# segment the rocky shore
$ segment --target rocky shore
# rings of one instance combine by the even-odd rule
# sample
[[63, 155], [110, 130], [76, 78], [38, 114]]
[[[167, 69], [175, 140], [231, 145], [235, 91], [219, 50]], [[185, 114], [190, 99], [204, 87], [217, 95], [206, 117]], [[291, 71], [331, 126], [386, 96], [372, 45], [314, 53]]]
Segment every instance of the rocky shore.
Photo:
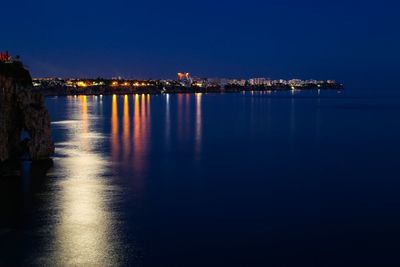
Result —
[[[7, 63], [0, 63], [0, 176], [8, 174], [9, 166], [14, 166], [24, 154], [31, 162], [38, 162], [48, 160], [51, 154], [54, 153], [54, 146], [51, 135], [50, 118], [49, 114], [44, 104], [44, 99], [42, 95], [31, 91], [32, 87], [32, 80], [29, 72], [23, 66], [21, 62]], [[21, 135], [29, 136], [22, 141]]]

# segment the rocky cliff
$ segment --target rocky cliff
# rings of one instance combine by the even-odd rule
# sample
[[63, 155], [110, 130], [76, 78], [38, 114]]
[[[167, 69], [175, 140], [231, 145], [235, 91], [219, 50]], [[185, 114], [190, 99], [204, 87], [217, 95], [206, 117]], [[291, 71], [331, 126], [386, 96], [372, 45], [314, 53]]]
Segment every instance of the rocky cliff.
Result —
[[[18, 158], [24, 153], [28, 154], [32, 161], [36, 161], [48, 158], [54, 151], [54, 145], [51, 137], [50, 118], [47, 110], [44, 104], [44, 100], [41, 94], [31, 92], [32, 80], [29, 72], [25, 69], [21, 63], [0, 63], [0, 164], [5, 161]], [[25, 132], [29, 137], [25, 140], [21, 140], [21, 132]]]

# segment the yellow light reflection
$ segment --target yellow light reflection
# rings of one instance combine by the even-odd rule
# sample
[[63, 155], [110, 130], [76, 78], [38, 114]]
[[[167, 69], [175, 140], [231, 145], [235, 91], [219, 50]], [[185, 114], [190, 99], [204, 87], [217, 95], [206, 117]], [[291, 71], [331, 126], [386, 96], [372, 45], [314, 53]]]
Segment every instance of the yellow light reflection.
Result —
[[127, 95], [125, 95], [124, 98], [124, 104], [123, 123], [123, 134], [124, 154], [125, 158], [129, 157], [131, 145], [130, 144], [130, 124], [129, 105], [129, 100]]
[[134, 144], [135, 154], [136, 152], [141, 150], [140, 133], [140, 115], [139, 111], [140, 109], [139, 105], [140, 105], [139, 99], [139, 95], [135, 95], [134, 114]]
[[112, 229], [112, 215], [106, 201], [109, 188], [100, 177], [104, 174], [106, 166], [105, 160], [93, 153], [83, 152], [80, 150], [72, 150], [65, 149], [67, 157], [62, 159], [62, 164], [68, 172], [68, 177], [60, 183], [60, 195], [58, 204], [60, 209], [60, 220], [56, 227], [56, 231], [55, 258], [60, 260], [61, 265], [87, 265], [96, 264], [107, 265], [112, 258], [112, 244], [109, 239]]
[[112, 99], [112, 106], [111, 125], [111, 152], [113, 161], [117, 161], [118, 160], [119, 146], [119, 135], [118, 131], [119, 127], [118, 118], [118, 107], [117, 96], [113, 94]]
[[[109, 167], [108, 162], [96, 148], [103, 142], [104, 136], [100, 133], [92, 131], [91, 123], [93, 122], [88, 111], [88, 101], [93, 101], [82, 95], [78, 101], [79, 109], [75, 109], [75, 103], [70, 111], [72, 120], [60, 122], [58, 127], [64, 127], [68, 137], [65, 142], [56, 144], [58, 157], [54, 158], [55, 168], [58, 172], [56, 181], [58, 189], [55, 193], [55, 223], [51, 225], [45, 225], [46, 229], [53, 237], [46, 250], [50, 254], [36, 260], [40, 265], [77, 266], [113, 266], [118, 265], [118, 242], [118, 220], [111, 207], [114, 201], [115, 187], [109, 184], [104, 176]], [[117, 115], [116, 100], [113, 98], [113, 116]]]
[[141, 116], [142, 114], [141, 119], [144, 120], [145, 120], [146, 112], [145, 100], [145, 96], [146, 95], [142, 94], [141, 105]]
[[81, 111], [82, 124], [81, 131], [82, 134], [81, 145], [83, 149], [88, 149], [89, 144], [88, 141], [89, 128], [88, 115], [87, 96], [79, 96], [78, 99], [80, 103]]

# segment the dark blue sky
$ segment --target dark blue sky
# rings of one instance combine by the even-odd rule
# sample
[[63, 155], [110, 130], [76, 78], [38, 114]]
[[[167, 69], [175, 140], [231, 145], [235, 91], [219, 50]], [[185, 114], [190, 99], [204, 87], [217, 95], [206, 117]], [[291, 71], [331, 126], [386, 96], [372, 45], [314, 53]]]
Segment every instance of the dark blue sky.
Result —
[[3, 28], [0, 40], [0, 50], [8, 50], [14, 54], [20, 54], [34, 76], [117, 76], [148, 78], [173, 78], [178, 71], [188, 71], [198, 76], [213, 77], [244, 77], [262, 76], [274, 78], [296, 78], [337, 79], [353, 87], [396, 87], [399, 72], [400, 52], [400, 21], [398, 1], [347, 0], [325, 1], [276, 0], [272, 1], [248, 0], [157, 1], [153, 0], [139, 1], [118, 0], [110, 1], [71, 0], [67, 1], [41, 0], [32, 1], [6, 1], [1, 4], [0, 24]]

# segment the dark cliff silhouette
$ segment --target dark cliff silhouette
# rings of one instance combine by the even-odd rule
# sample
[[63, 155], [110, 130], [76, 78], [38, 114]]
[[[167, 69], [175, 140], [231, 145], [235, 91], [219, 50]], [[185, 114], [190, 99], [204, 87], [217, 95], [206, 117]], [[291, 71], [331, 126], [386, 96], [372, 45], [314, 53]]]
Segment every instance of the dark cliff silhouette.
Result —
[[[50, 118], [47, 110], [44, 104], [44, 99], [42, 95], [31, 91], [32, 83], [32, 79], [29, 72], [23, 66], [21, 62], [0, 62], [0, 170], [5, 167], [5, 162], [13, 160], [18, 160], [23, 154], [27, 154], [32, 161], [39, 161], [49, 159], [49, 157], [54, 151], [54, 145], [51, 137]], [[21, 132], [26, 132], [29, 138], [21, 140]]]

